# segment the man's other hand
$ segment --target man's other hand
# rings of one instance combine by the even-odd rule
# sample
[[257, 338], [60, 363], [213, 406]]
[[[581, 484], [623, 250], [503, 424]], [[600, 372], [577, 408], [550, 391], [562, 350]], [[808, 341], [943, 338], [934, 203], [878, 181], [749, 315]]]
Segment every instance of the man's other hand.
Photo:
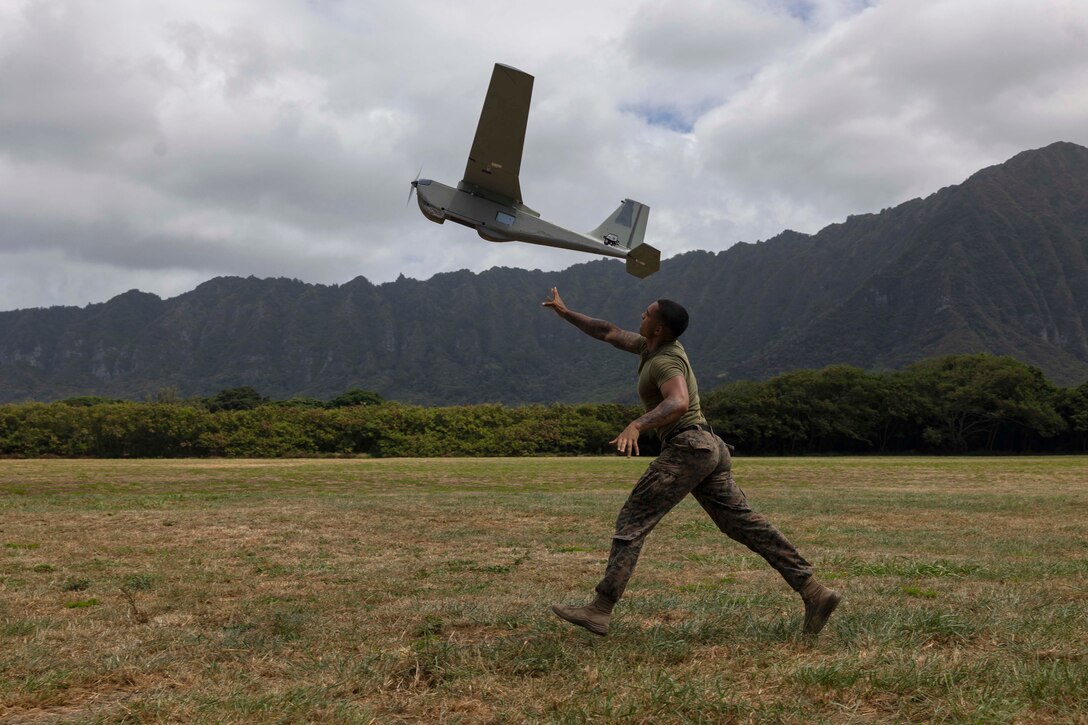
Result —
[[630, 423], [619, 436], [608, 443], [616, 445], [618, 453], [624, 454], [628, 457], [639, 455], [638, 441], [640, 429], [634, 423]]

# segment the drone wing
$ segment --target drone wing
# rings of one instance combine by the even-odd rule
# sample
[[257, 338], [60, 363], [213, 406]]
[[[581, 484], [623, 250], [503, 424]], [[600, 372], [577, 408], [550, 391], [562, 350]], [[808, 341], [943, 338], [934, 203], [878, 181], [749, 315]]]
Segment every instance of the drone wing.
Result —
[[519, 173], [534, 77], [507, 65], [496, 64], [485, 99], [462, 183], [481, 191], [491, 193], [518, 204], [522, 202]]

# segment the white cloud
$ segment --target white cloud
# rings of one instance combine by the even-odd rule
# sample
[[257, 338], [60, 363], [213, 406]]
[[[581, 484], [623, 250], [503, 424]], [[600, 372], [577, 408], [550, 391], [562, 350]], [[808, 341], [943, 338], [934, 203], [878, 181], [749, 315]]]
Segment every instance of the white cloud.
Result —
[[1007, 1], [722, 0], [565, 2], [350, 2], [280, 0], [176, 3], [163, 0], [0, 0], [0, 309], [102, 300], [134, 287], [169, 296], [217, 274], [283, 275], [323, 283], [344, 282], [360, 273], [375, 282], [464, 268], [480, 270], [497, 265], [560, 269], [588, 257], [529, 245], [485, 243], [465, 228], [430, 225], [406, 201], [409, 181], [422, 163], [424, 175], [454, 184], [460, 177], [493, 62], [506, 62], [537, 76], [522, 169], [526, 201], [556, 223], [590, 230], [626, 195], [652, 205], [649, 239], [669, 255], [691, 249], [721, 249], [792, 228], [811, 232], [850, 213], [872, 211], [961, 180], [980, 167], [1059, 139], [1088, 145], [1088, 24], [1081, 0]]

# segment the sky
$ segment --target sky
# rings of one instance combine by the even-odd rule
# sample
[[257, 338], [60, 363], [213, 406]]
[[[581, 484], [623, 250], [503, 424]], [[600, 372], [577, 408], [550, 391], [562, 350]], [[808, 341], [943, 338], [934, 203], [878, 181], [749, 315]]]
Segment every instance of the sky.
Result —
[[581, 253], [517, 243], [488, 243], [463, 226], [430, 224], [407, 196], [416, 173], [453, 185], [460, 180], [494, 62], [506, 63], [536, 76], [520, 176], [525, 202], [550, 221], [576, 230], [592, 230], [626, 197], [651, 206], [647, 239], [668, 256], [768, 239], [787, 229], [813, 234], [828, 224], [923, 197], [1023, 151], [1063, 140], [1088, 146], [1088, 3], [1083, 0], [475, 0], [0, 0], [0, 310], [98, 303], [131, 289], [173, 297], [217, 276], [291, 277], [312, 283], [341, 284], [361, 275], [375, 283], [496, 267], [559, 270], [593, 258]]

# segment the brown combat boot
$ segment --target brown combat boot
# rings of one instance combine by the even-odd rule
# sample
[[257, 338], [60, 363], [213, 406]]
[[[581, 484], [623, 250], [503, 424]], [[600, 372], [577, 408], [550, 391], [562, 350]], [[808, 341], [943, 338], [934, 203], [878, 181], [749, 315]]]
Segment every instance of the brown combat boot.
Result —
[[838, 605], [842, 597], [840, 593], [817, 582], [811, 575], [806, 581], [799, 592], [804, 603], [805, 611], [803, 630], [806, 635], [813, 635], [819, 633], [832, 613]]
[[583, 606], [553, 605], [552, 610], [558, 617], [583, 628], [599, 636], [604, 636], [608, 634], [610, 617], [615, 602], [598, 593], [595, 599], [591, 604]]

